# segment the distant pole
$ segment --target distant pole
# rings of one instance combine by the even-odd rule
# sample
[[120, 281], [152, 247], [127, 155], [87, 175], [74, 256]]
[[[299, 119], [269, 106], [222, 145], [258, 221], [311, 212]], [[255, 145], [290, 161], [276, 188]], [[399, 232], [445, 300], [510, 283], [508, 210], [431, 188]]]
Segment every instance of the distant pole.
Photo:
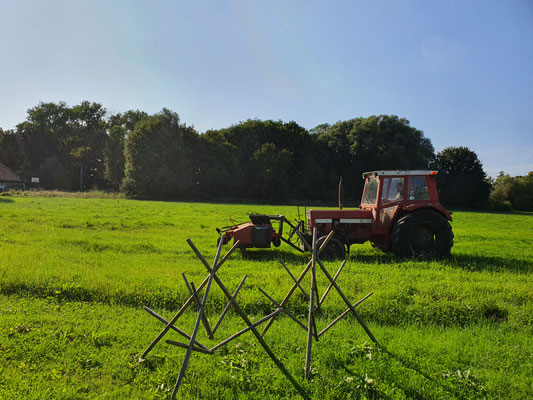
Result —
[[338, 189], [338, 203], [339, 209], [343, 210], [342, 209], [344, 205], [343, 182], [342, 174], [340, 177]]
[[80, 191], [83, 191], [83, 162], [80, 162]]

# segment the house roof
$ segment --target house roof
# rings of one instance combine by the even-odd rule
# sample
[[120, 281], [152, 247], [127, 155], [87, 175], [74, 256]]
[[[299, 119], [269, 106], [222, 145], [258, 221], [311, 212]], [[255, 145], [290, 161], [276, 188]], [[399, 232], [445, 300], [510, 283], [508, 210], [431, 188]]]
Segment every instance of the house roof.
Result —
[[0, 163], [0, 181], [13, 182], [21, 182], [21, 179], [13, 172], [6, 166], [2, 163]]

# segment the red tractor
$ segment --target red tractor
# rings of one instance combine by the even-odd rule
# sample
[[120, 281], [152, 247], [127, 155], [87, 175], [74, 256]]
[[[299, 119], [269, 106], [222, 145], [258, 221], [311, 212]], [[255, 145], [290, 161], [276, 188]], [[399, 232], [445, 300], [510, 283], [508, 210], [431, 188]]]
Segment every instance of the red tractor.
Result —
[[[225, 233], [227, 242], [232, 237], [240, 242], [241, 249], [252, 248], [268, 248], [272, 244], [278, 247], [283, 242], [303, 252], [304, 247], [300, 240], [310, 240], [311, 233], [316, 227], [319, 238], [319, 246], [332, 229], [336, 233], [322, 253], [322, 258], [331, 259], [344, 258], [352, 244], [370, 241], [373, 246], [384, 251], [391, 251], [400, 256], [423, 258], [441, 258], [450, 256], [454, 236], [450, 225], [451, 215], [439, 202], [435, 179], [437, 171], [371, 171], [363, 174], [365, 184], [360, 209], [343, 209], [341, 191], [342, 186], [339, 187], [339, 209], [307, 210], [307, 224], [300, 220], [295, 225], [281, 215], [250, 215], [251, 222], [230, 226], [217, 231]], [[283, 235], [283, 224], [288, 224], [290, 228], [287, 236]], [[272, 224], [273, 220], [279, 222], [277, 231]], [[294, 241], [297, 237], [300, 241], [299, 246]]]

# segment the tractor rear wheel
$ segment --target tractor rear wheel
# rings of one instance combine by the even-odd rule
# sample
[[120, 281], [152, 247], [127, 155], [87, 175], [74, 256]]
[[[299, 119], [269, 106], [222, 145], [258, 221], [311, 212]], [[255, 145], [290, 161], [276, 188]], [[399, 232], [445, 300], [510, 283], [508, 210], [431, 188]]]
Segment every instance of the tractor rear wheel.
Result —
[[436, 211], [427, 209], [412, 212], [399, 219], [395, 225], [392, 232], [392, 251], [398, 255], [405, 257], [413, 257], [427, 259], [444, 258], [450, 256], [454, 237], [451, 226], [448, 221], [443, 215]]
[[[323, 250], [319, 257], [320, 259], [325, 260], [329, 260], [344, 259], [346, 255], [346, 249], [344, 244], [338, 238], [333, 237], [329, 241], [325, 248]], [[325, 240], [327, 236], [323, 236], [318, 239], [317, 243], [318, 249]]]

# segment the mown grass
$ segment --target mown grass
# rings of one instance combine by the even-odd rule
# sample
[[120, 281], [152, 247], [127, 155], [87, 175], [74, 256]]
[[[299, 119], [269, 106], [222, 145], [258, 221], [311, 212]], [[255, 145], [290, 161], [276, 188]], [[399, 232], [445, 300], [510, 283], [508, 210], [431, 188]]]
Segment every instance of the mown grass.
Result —
[[[188, 296], [181, 276], [182, 272], [197, 285], [207, 274], [184, 240], [189, 236], [209, 260], [214, 256], [217, 235], [214, 228], [229, 224], [228, 219], [245, 220], [248, 213], [262, 212], [296, 217], [296, 207], [131, 201], [120, 198], [82, 198], [17, 196], [0, 198], [0, 398], [168, 398], [185, 351], [161, 343], [152, 351], [144, 364], [136, 363], [138, 356], [163, 326], [141, 309], [146, 304], [168, 318]], [[383, 347], [376, 348], [352, 318], [338, 324], [313, 349], [313, 378], [308, 382], [302, 378], [306, 334], [286, 317], [278, 319], [265, 338], [310, 398], [525, 398], [533, 396], [532, 334], [533, 320], [533, 214], [454, 213], [455, 246], [450, 260], [435, 262], [400, 260], [366, 246], [354, 246], [338, 282], [353, 302], [371, 291], [375, 294], [360, 307], [360, 312]], [[213, 356], [194, 355], [179, 396], [183, 398], [291, 398], [300, 395], [272, 362], [249, 333]], [[232, 292], [245, 274], [249, 276], [238, 299], [245, 311], [257, 319], [274, 309], [256, 288], [260, 287], [279, 301], [292, 284], [277, 259], [281, 257], [295, 275], [299, 273], [309, 258], [285, 247], [251, 251], [245, 256], [235, 253], [220, 271], [220, 276]], [[338, 296], [330, 295], [318, 319], [319, 329], [346, 308]], [[221, 290], [214, 289], [207, 309], [210, 320], [216, 320], [225, 303]], [[244, 325], [232, 312], [216, 337], [223, 339]], [[298, 293], [289, 308], [306, 321], [307, 304]], [[190, 311], [178, 325], [191, 331], [195, 315]], [[328, 269], [334, 273], [339, 263], [326, 263]], [[319, 289], [323, 291], [327, 282], [320, 276]], [[203, 335], [206, 344], [215, 344]]]

